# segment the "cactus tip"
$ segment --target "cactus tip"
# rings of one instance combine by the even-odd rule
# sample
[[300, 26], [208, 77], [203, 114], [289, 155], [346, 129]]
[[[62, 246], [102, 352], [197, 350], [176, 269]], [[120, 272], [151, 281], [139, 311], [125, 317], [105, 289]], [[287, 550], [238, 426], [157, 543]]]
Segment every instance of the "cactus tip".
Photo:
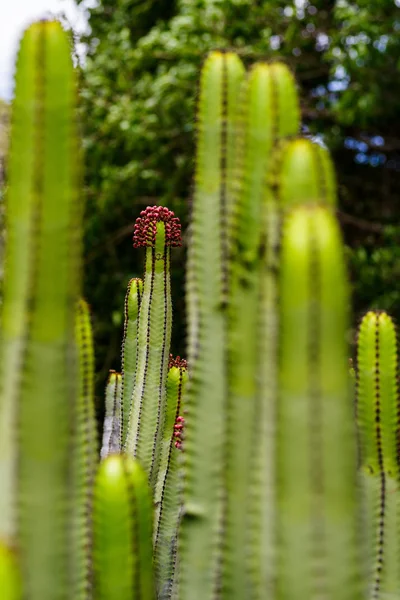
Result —
[[148, 247], [154, 246], [155, 242], [156, 228], [155, 226], [157, 222], [164, 222], [166, 233], [166, 244], [169, 246], [181, 246], [181, 227], [179, 219], [175, 217], [174, 213], [165, 207], [159, 206], [148, 206], [145, 210], [141, 211], [140, 215], [137, 219], [134, 227], [133, 246], [136, 248], [142, 246]]
[[178, 355], [175, 359], [171, 353], [169, 356], [169, 362], [168, 367], [169, 369], [173, 367], [185, 369], [187, 369], [187, 361], [179, 356]]

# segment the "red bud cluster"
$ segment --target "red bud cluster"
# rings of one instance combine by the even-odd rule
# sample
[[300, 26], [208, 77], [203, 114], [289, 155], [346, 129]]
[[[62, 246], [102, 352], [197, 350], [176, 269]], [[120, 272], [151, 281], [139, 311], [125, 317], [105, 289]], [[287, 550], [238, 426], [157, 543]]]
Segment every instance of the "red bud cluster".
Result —
[[178, 355], [175, 359], [171, 353], [169, 356], [169, 362], [168, 367], [169, 369], [173, 367], [185, 369], [187, 369], [187, 362], [185, 359], [181, 359]]
[[141, 211], [140, 215], [137, 219], [134, 228], [133, 245], [135, 248], [140, 246], [151, 247], [155, 246], [156, 226], [157, 222], [165, 222], [166, 242], [166, 246], [181, 246], [181, 227], [179, 219], [168, 208], [160, 206], [148, 206], [145, 210]]
[[177, 449], [182, 449], [182, 432], [184, 425], [184, 419], [182, 416], [178, 416], [175, 423], [174, 428], [174, 432], [175, 444], [174, 444]]

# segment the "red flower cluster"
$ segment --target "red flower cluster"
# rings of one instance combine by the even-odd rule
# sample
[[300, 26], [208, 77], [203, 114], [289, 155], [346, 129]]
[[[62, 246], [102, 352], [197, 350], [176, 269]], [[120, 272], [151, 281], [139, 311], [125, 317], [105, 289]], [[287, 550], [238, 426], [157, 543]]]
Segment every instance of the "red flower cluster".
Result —
[[179, 219], [168, 208], [160, 206], [148, 206], [145, 210], [141, 211], [140, 215], [137, 219], [134, 228], [133, 245], [135, 248], [140, 246], [151, 247], [155, 245], [156, 228], [156, 224], [161, 221], [165, 223], [166, 237], [166, 246], [181, 246], [181, 227]]
[[171, 353], [169, 356], [169, 362], [168, 367], [169, 369], [173, 367], [185, 369], [187, 369], [187, 362], [185, 359], [181, 359], [178, 355], [175, 359]]
[[174, 425], [174, 430], [175, 444], [174, 444], [177, 449], [182, 449], [182, 432], [184, 425], [184, 419], [182, 416], [178, 416]]

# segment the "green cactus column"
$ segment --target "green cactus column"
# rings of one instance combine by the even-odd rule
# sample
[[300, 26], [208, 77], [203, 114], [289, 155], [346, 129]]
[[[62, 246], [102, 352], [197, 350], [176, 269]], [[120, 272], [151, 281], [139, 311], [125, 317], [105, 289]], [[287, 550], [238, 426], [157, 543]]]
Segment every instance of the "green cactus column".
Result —
[[131, 406], [131, 400], [135, 377], [137, 358], [137, 347], [138, 319], [141, 297], [143, 290], [143, 283], [141, 279], [136, 278], [132, 278], [129, 282], [125, 299], [124, 314], [125, 312], [124, 333], [122, 347], [122, 361], [121, 420], [121, 448], [123, 448], [125, 443], [128, 429]]
[[95, 591], [94, 596], [95, 600], [155, 600], [152, 557], [152, 502], [146, 474], [136, 460], [126, 455], [112, 455], [101, 462], [96, 478], [94, 496], [93, 523]]
[[138, 458], [148, 475], [152, 490], [156, 486], [161, 450], [161, 435], [165, 414], [165, 391], [171, 335], [172, 313], [170, 282], [170, 248], [181, 244], [181, 230], [179, 220], [165, 207], [152, 206], [143, 211], [135, 224], [134, 247], [146, 246], [146, 261], [144, 282], [139, 314], [136, 375], [132, 394], [129, 424], [125, 447], [126, 452]]
[[19, 567], [15, 553], [3, 543], [0, 540], [0, 587], [2, 600], [22, 600], [22, 588]]
[[354, 411], [349, 395], [348, 354], [346, 339], [348, 328], [349, 297], [339, 229], [331, 212], [327, 208], [313, 206], [296, 208], [285, 218], [282, 240], [280, 283], [280, 307], [279, 394], [277, 410], [276, 530], [277, 534], [276, 600], [326, 599], [331, 600], [354, 600], [363, 598], [363, 584], [364, 566], [361, 562], [359, 503], [357, 480]]
[[357, 418], [361, 459], [360, 472], [364, 496], [366, 519], [365, 523], [368, 534], [367, 546], [369, 557], [369, 578], [368, 587], [369, 597], [374, 599], [397, 598], [400, 593], [400, 499], [399, 433], [400, 406], [398, 383], [398, 346], [395, 326], [390, 316], [386, 312], [370, 311], [363, 317], [358, 331], [356, 379], [357, 401]]
[[93, 343], [90, 314], [88, 305], [84, 300], [80, 300], [77, 306], [76, 323], [75, 327], [78, 352], [78, 374], [79, 392], [74, 412], [74, 422], [72, 482], [72, 515], [71, 532], [72, 536], [71, 553], [71, 576], [72, 582], [71, 597], [75, 600], [90, 600], [92, 591], [92, 565], [91, 522], [93, 486], [98, 460], [97, 428], [95, 416], [94, 399], [94, 358]]
[[171, 355], [167, 380], [166, 407], [166, 416], [163, 431], [161, 457], [159, 473], [155, 495], [155, 526], [154, 549], [155, 568], [160, 600], [170, 598], [174, 587], [177, 563], [177, 540], [178, 526], [182, 505], [182, 471], [181, 467], [182, 431], [184, 424], [184, 404], [188, 380], [187, 361], [178, 357], [174, 359]]
[[100, 455], [102, 459], [106, 458], [109, 454], [118, 453], [121, 449], [120, 443], [121, 439], [121, 398], [122, 376], [114, 370], [110, 370], [105, 392], [105, 414], [103, 427], [102, 444]]
[[198, 110], [198, 133], [195, 182], [187, 272], [188, 360], [190, 375], [186, 406], [185, 435], [183, 449], [185, 475], [184, 486], [184, 509], [179, 541], [180, 565], [179, 597], [185, 600], [197, 599], [206, 600], [214, 598], [220, 583], [222, 544], [223, 502], [225, 447], [225, 410], [227, 391], [226, 371], [228, 266], [227, 261], [230, 233], [228, 229], [231, 183], [228, 179], [229, 167], [235, 159], [238, 122], [237, 113], [237, 101], [244, 74], [243, 66], [237, 56], [231, 53], [212, 52], [207, 58], [202, 69]]
[[[74, 332], [75, 310], [80, 290], [81, 212], [78, 195], [80, 153], [78, 147], [75, 109], [77, 94], [68, 35], [58, 22], [41, 21], [31, 26], [23, 36], [17, 61], [15, 98], [13, 109], [7, 202], [7, 241], [2, 329], [2, 387], [0, 399], [1, 424], [0, 475], [1, 480], [0, 535], [8, 535], [13, 529], [12, 506], [17, 507], [20, 556], [24, 596], [30, 600], [65, 600], [70, 592], [68, 570], [71, 467], [73, 417], [78, 385]], [[16, 497], [12, 488], [14, 474], [18, 481]], [[18, 460], [15, 451], [16, 440], [18, 444]]]
[[[228, 300], [228, 389], [225, 419], [226, 423], [225, 519], [223, 569], [223, 597], [240, 599], [249, 594], [253, 572], [266, 568], [267, 557], [262, 554], [263, 544], [258, 537], [267, 533], [261, 526], [260, 514], [265, 502], [265, 480], [254, 485], [254, 480], [266, 475], [268, 468], [261, 456], [261, 437], [259, 433], [262, 420], [259, 383], [260, 332], [261, 320], [260, 300], [262, 268], [263, 218], [266, 175], [269, 171], [274, 144], [280, 137], [297, 133], [299, 125], [299, 110], [294, 79], [288, 68], [282, 64], [259, 63], [252, 68], [241, 95], [241, 132], [238, 145], [238, 166], [235, 174], [237, 193], [234, 203]], [[242, 519], [238, 517], [245, 506], [249, 507]], [[265, 526], [270, 529], [270, 521]]]

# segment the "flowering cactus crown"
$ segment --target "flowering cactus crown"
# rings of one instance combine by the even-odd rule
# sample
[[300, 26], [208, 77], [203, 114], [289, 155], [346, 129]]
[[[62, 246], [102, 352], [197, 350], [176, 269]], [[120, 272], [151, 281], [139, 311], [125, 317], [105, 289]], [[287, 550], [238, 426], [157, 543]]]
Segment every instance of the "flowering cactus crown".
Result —
[[178, 355], [175, 359], [172, 354], [170, 354], [169, 359], [169, 363], [168, 367], [170, 368], [173, 367], [187, 369], [187, 361], [184, 359], [180, 358]]
[[179, 219], [174, 215], [173, 211], [161, 206], [148, 206], [145, 210], [141, 211], [140, 215], [137, 219], [134, 228], [133, 245], [135, 248], [140, 246], [151, 247], [155, 245], [156, 227], [157, 222], [164, 222], [165, 226], [166, 246], [181, 246], [181, 227]]

